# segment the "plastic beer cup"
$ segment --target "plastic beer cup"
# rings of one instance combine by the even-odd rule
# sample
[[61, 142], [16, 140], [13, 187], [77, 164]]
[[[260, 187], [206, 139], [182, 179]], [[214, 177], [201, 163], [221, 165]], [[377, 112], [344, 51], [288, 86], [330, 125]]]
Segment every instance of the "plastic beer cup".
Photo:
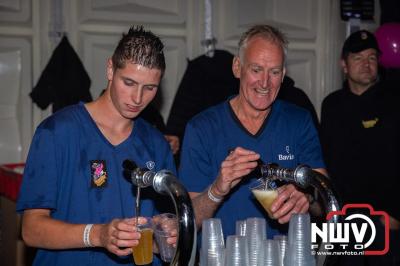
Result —
[[137, 225], [138, 230], [141, 234], [141, 238], [139, 240], [139, 244], [136, 246], [132, 248], [134, 261], [136, 265], [145, 265], [151, 263], [153, 260], [153, 234], [152, 221], [150, 217], [146, 217], [146, 223]]
[[267, 212], [270, 218], [273, 218], [271, 208], [272, 204], [277, 197], [278, 196], [278, 192], [276, 188], [273, 188], [267, 185], [260, 179], [261, 180], [257, 180], [257, 183], [251, 186], [250, 189], [257, 200]]

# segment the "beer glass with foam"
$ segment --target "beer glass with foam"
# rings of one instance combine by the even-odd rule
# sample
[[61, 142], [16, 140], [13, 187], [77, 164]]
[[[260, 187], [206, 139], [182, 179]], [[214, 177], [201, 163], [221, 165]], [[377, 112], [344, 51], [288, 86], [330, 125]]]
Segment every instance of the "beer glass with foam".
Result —
[[277, 197], [278, 195], [278, 191], [276, 186], [275, 183], [267, 182], [261, 178], [256, 181], [256, 183], [251, 186], [250, 185], [250, 189], [257, 200], [267, 212], [270, 218], [273, 218], [272, 215], [271, 207], [273, 202]]

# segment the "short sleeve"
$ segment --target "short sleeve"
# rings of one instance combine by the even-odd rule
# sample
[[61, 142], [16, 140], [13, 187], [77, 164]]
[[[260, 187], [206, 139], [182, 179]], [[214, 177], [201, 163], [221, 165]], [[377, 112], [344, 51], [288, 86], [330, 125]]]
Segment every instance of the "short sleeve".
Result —
[[210, 156], [208, 152], [210, 150], [206, 142], [207, 135], [206, 132], [202, 132], [194, 123], [189, 123], [187, 127], [186, 126], [184, 141], [182, 149], [180, 166], [179, 171], [179, 177], [190, 192], [202, 192], [216, 176], [212, 176], [212, 165]]
[[53, 209], [56, 207], [57, 193], [57, 170], [56, 155], [54, 141], [54, 135], [52, 131], [47, 128], [39, 127], [36, 131], [31, 144], [21, 186], [17, 203], [17, 211], [21, 212], [26, 209], [38, 208]]

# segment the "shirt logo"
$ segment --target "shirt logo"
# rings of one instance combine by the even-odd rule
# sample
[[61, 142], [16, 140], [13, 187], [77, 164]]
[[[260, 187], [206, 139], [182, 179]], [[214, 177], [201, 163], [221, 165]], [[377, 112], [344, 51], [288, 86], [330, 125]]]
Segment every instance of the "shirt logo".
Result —
[[148, 161], [146, 162], [146, 166], [149, 170], [153, 170], [153, 169], [155, 166], [155, 162], [153, 161]]
[[288, 146], [285, 146], [285, 152], [287, 153], [282, 154], [278, 154], [278, 159], [279, 161], [283, 161], [294, 160], [294, 155], [290, 153], [290, 146], [286, 145]]
[[91, 177], [91, 183], [92, 187], [98, 187], [96, 188], [105, 187], [107, 184], [107, 177], [106, 162], [103, 160], [92, 160], [90, 161]]
[[374, 127], [379, 120], [378, 118], [374, 118], [376, 119], [368, 120], [366, 121], [362, 120], [362, 124], [364, 128], [370, 128]]

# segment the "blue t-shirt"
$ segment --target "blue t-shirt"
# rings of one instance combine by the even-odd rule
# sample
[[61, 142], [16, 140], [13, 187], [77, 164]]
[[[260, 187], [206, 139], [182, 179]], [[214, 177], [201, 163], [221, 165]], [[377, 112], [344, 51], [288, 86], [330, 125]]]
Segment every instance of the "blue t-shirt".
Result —
[[[189, 191], [196, 192], [205, 191], [218, 175], [221, 164], [227, 156], [230, 149], [240, 146], [246, 149], [255, 151], [261, 155], [261, 160], [266, 163], [278, 163], [281, 167], [293, 168], [300, 164], [306, 164], [313, 168], [320, 168], [324, 167], [318, 135], [308, 111], [284, 101], [276, 100], [271, 111], [259, 132], [255, 135], [250, 134], [241, 124], [231, 108], [228, 101], [210, 108], [196, 116], [187, 125], [183, 144], [179, 174], [180, 179]], [[221, 219], [225, 237], [235, 234], [235, 222], [251, 217], [265, 217], [269, 224], [267, 231], [268, 239], [279, 231], [286, 229], [273, 220], [269, 219], [267, 213], [261, 208], [248, 187], [256, 180], [252, 178], [245, 178], [234, 188], [216, 212], [215, 217]]]
[[[110, 143], [101, 132], [82, 103], [61, 110], [42, 122], [36, 131], [30, 148], [16, 210], [21, 213], [24, 209], [39, 208], [50, 209], [52, 218], [69, 223], [83, 224], [94, 223], [92, 224], [108, 223], [115, 218], [127, 218], [135, 216], [135, 199], [136, 189], [130, 182], [124, 178], [122, 164], [126, 158], [135, 161], [138, 166], [151, 168], [155, 171], [167, 169], [175, 173], [176, 171], [169, 145], [161, 134], [145, 121], [139, 118], [135, 120], [131, 135], [123, 142], [115, 146]], [[52, 250], [38, 249], [34, 265], [108, 265], [133, 264], [132, 256], [120, 257], [110, 253], [104, 248], [84, 248], [71, 250]], [[156, 213], [158, 204], [171, 199], [156, 193], [152, 188], [148, 187], [141, 190], [141, 216], [151, 216]], [[160, 265], [158, 259], [154, 256], [154, 265]]]

